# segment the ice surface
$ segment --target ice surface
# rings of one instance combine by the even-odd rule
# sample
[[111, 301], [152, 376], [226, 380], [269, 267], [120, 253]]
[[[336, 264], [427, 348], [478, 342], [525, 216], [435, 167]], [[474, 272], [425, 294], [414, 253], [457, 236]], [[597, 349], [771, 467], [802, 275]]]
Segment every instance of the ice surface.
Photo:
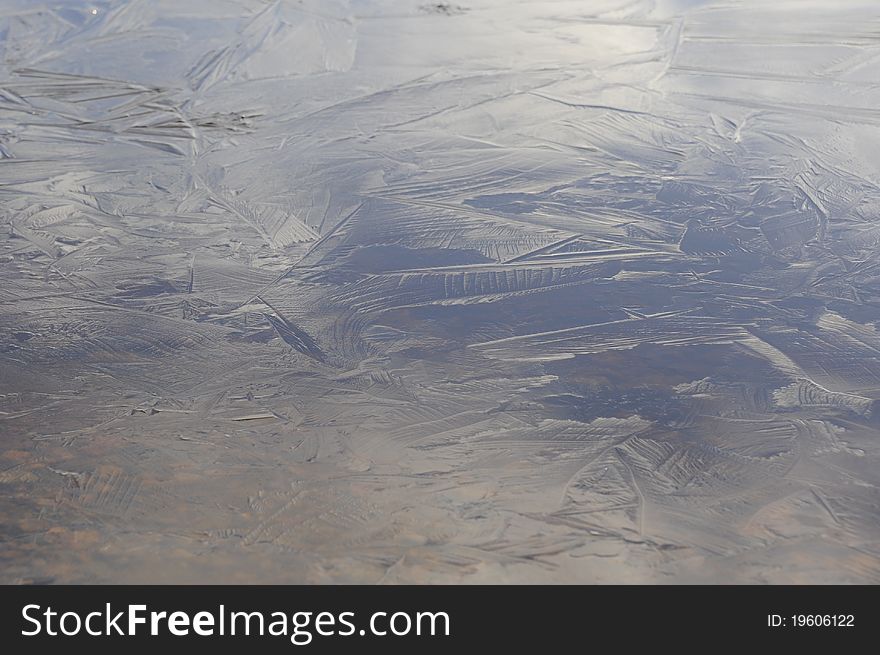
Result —
[[0, 25], [0, 582], [880, 582], [880, 8], [875, 1], [476, 0], [448, 3], [401, 0], [242, 0], [42, 2], [1, 0]]

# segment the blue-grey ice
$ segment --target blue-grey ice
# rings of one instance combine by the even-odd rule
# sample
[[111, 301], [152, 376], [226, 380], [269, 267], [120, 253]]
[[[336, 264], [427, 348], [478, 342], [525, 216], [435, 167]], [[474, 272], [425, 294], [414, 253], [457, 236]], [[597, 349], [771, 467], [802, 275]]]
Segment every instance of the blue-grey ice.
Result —
[[876, 0], [827, 1], [621, 0], [459, 0], [195, 0], [69, 1], [0, 0], [0, 582], [285, 582], [426, 583], [573, 582], [877, 583], [880, 579], [880, 9]]

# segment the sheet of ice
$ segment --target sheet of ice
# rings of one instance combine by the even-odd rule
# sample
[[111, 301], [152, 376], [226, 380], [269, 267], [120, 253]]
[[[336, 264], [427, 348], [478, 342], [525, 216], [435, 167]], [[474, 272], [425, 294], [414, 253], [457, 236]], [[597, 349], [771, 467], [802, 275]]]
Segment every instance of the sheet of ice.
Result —
[[462, 0], [461, 4], [402, 0], [161, 0], [40, 2], [0, 1], [0, 582], [880, 582], [880, 8], [875, 1], [557, 0]]

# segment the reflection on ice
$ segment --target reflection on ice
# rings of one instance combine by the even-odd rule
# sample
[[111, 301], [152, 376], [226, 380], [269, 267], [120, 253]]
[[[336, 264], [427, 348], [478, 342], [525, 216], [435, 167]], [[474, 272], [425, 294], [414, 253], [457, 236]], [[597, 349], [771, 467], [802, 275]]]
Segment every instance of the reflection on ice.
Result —
[[4, 198], [0, 236], [0, 523], [3, 581], [461, 582], [880, 582], [877, 443], [880, 409], [880, 157], [876, 2], [514, 1], [333, 0], [50, 3], [7, 0], [0, 15], [0, 189]]

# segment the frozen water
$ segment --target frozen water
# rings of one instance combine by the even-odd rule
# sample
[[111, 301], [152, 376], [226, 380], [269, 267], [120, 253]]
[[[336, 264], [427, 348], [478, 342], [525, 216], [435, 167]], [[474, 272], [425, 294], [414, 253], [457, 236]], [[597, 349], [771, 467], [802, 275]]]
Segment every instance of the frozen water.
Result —
[[880, 582], [880, 8], [875, 2], [627, 0], [568, 1], [238, 0], [54, 2], [1, 0], [0, 16], [0, 582]]

